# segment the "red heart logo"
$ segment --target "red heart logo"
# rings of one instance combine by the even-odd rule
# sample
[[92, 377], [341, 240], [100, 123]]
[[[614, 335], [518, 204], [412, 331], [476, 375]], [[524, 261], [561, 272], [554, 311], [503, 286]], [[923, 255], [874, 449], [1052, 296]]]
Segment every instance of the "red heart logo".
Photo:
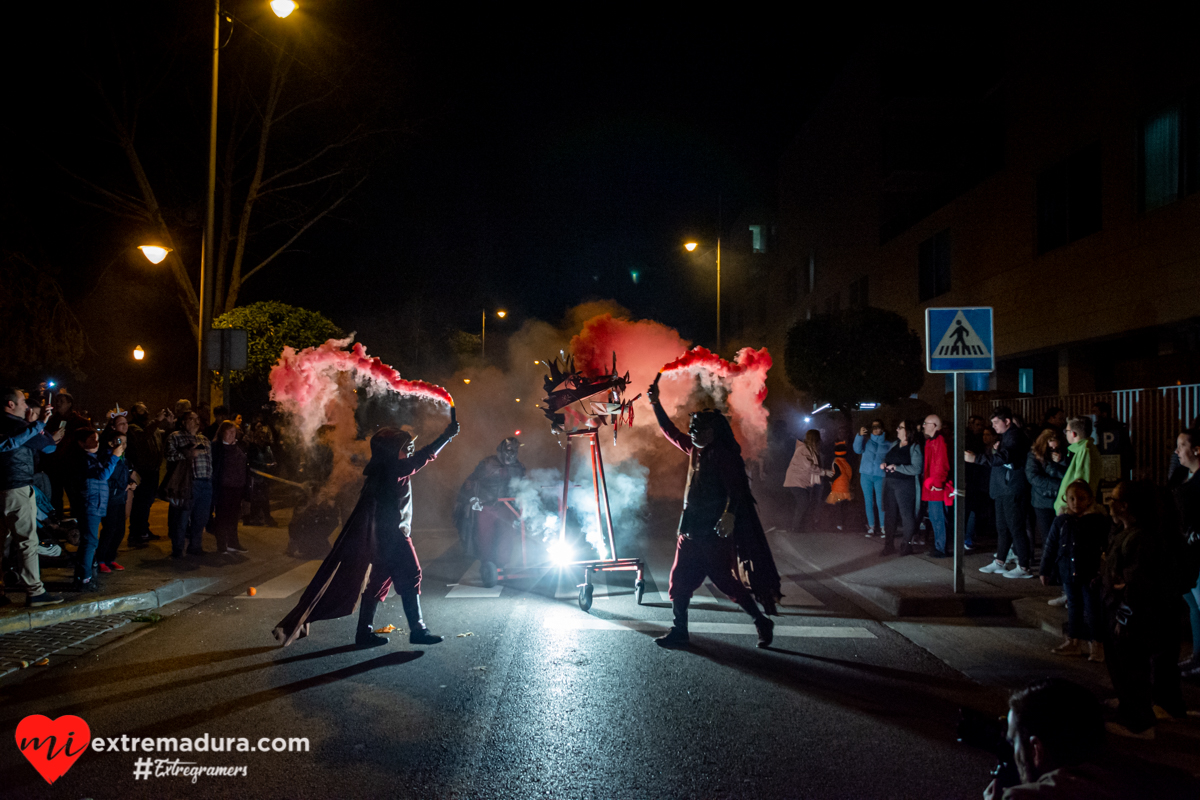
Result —
[[31, 715], [24, 718], [17, 726], [15, 738], [20, 751], [48, 783], [52, 784], [69, 770], [82, 753], [88, 748], [90, 741], [90, 729], [87, 723], [78, 716], [66, 715], [53, 720], [43, 715]]

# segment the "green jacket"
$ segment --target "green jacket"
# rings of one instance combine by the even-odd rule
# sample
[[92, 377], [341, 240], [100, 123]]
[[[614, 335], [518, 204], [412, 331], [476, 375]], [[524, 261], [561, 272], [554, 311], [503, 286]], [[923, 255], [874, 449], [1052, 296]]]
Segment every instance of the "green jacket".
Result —
[[1066, 511], [1067, 506], [1065, 496], [1068, 485], [1077, 480], [1086, 480], [1090, 486], [1094, 497], [1098, 497], [1098, 487], [1101, 471], [1100, 453], [1095, 443], [1088, 437], [1068, 446], [1071, 456], [1061, 483], [1055, 504], [1055, 513], [1060, 515]]

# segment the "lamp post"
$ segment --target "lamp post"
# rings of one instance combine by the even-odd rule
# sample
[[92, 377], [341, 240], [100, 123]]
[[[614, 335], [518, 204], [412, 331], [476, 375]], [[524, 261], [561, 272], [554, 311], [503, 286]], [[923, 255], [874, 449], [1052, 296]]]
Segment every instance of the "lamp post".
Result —
[[[716, 311], [716, 350], [719, 355], [721, 349], [721, 241], [719, 236], [715, 245], [717, 278]], [[689, 252], [694, 252], [700, 244], [694, 241], [685, 243], [684, 248]]]
[[[487, 314], [486, 309], [481, 309], [481, 359], [486, 359], [486, 318]], [[496, 312], [497, 317], [502, 319], [506, 317], [507, 312], [503, 310], [500, 310]]]
[[[206, 335], [212, 321], [213, 287], [213, 251], [214, 247], [218, 96], [218, 84], [220, 43], [220, 0], [214, 0], [209, 140], [205, 229], [202, 240], [199, 288], [198, 351], [197, 376], [197, 403], [207, 402], [210, 373], [206, 368]], [[145, 245], [138, 247], [152, 264], [159, 264], [171, 249], [156, 245]], [[297, 8], [295, 0], [272, 0], [269, 4], [276, 16], [286, 18]]]
[[[140, 345], [136, 345], [132, 353], [133, 358], [139, 365], [144, 359], [146, 354], [144, 349]], [[138, 396], [142, 395], [141, 388], [141, 376], [140, 368], [138, 368], [138, 376], [135, 382], [136, 390]]]

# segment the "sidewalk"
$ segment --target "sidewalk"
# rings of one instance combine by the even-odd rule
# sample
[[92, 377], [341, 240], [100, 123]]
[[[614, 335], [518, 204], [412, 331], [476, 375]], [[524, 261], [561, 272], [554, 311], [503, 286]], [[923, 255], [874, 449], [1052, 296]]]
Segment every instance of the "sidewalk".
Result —
[[[158, 500], [153, 507], [150, 519], [152, 531], [164, 537], [143, 549], [130, 549], [123, 543], [117, 560], [126, 570], [99, 576], [102, 591], [86, 594], [71, 591], [74, 551], [65, 551], [60, 559], [42, 559], [42, 578], [48, 591], [66, 596], [64, 604], [31, 609], [24, 607], [24, 592], [6, 590], [12, 604], [0, 609], [0, 635], [102, 616], [128, 614], [157, 608], [195, 593], [214, 594], [295, 561], [284, 555], [291, 509], [279, 509], [273, 512], [279, 528], [241, 526], [240, 539], [250, 552], [244, 554], [219, 556], [214, 552], [204, 556], [172, 559], [166, 525], [167, 503]], [[211, 551], [215, 549], [214, 538], [206, 533], [204, 547]]]
[[1010, 579], [977, 571], [992, 559], [990, 549], [966, 554], [964, 572], [966, 593], [956, 595], [953, 590], [953, 558], [935, 559], [923, 555], [930, 547], [917, 547], [917, 554], [903, 557], [896, 555], [880, 556], [884, 544], [880, 538], [867, 538], [859, 531], [792, 534], [771, 528], [768, 533], [772, 546], [797, 558], [809, 566], [819, 570], [841, 587], [890, 617], [1012, 616], [1021, 608], [1023, 621], [1040, 626], [1044, 617], [1047, 626], [1060, 628], [1065, 616], [1064, 610], [1047, 606], [1045, 602], [1061, 593], [1058, 587], [1043, 587], [1038, 579]]

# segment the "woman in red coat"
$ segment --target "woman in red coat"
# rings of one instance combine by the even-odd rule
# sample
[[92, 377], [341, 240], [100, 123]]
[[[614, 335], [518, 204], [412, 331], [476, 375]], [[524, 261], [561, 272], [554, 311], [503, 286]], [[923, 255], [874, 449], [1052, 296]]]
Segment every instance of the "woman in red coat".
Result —
[[948, 491], [949, 467], [947, 447], [940, 417], [930, 414], [923, 423], [923, 433], [927, 438], [924, 449], [924, 462], [921, 499], [927, 503], [926, 515], [934, 529], [934, 548], [928, 555], [937, 558], [948, 557], [945, 513], [946, 501], [950, 496]]

